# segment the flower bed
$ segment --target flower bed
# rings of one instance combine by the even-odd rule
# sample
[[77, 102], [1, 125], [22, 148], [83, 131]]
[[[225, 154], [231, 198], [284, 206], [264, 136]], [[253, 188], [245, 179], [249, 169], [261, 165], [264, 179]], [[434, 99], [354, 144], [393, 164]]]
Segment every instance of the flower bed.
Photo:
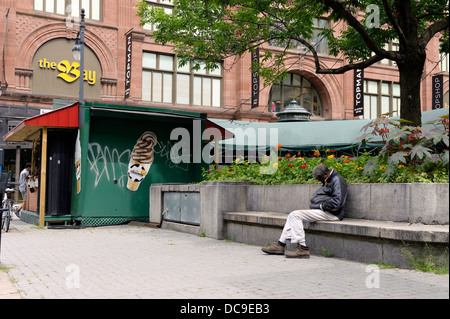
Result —
[[[260, 185], [293, 184], [311, 184], [318, 183], [312, 176], [312, 169], [321, 163], [336, 170], [346, 179], [347, 183], [449, 183], [449, 139], [448, 135], [449, 127], [448, 114], [430, 123], [426, 123], [427, 127], [412, 127], [404, 125], [403, 121], [394, 119], [384, 116], [373, 121], [364, 128], [365, 134], [356, 139], [363, 151], [359, 153], [350, 155], [341, 153], [332, 149], [313, 150], [305, 153], [293, 153], [281, 152], [282, 145], [277, 145], [276, 150], [271, 152], [271, 156], [265, 156], [260, 163], [250, 163], [243, 158], [237, 158], [232, 164], [224, 166], [217, 170], [212, 167], [208, 170], [204, 170], [203, 175], [205, 181], [248, 181]], [[371, 141], [374, 137], [382, 140], [380, 148], [376, 149], [377, 155], [364, 150], [365, 141]]]

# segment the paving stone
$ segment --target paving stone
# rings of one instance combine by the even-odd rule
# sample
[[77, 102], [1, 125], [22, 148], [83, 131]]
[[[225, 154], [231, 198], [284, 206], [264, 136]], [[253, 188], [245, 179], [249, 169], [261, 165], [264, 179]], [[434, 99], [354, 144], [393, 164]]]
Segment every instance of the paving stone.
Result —
[[261, 247], [214, 239], [168, 230], [126, 225], [77, 229], [38, 229], [14, 219], [11, 231], [2, 235], [1, 263], [11, 268], [8, 273], [0, 273], [13, 279], [15, 287], [21, 298], [34, 299], [74, 298], [127, 299], [151, 298], [168, 299], [176, 298], [187, 299], [291, 299], [305, 298], [312, 299], [346, 298], [371, 299], [430, 298], [449, 299], [449, 276], [402, 269], [379, 269], [377, 273], [365, 264], [338, 258], [327, 258], [313, 254], [309, 260], [288, 259], [283, 256], [270, 256], [263, 253]]

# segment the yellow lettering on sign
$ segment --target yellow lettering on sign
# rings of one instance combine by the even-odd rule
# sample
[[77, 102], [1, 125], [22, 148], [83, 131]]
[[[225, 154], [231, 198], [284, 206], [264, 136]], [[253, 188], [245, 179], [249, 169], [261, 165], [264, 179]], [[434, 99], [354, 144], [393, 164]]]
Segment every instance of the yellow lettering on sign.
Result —
[[57, 76], [69, 83], [71, 83], [78, 79], [80, 75], [80, 70], [78, 70], [78, 69], [80, 65], [78, 62], [74, 62], [71, 64], [66, 60], [62, 60], [58, 65], [58, 69], [61, 73]]
[[[64, 60], [56, 64], [56, 62], [50, 62], [45, 58], [38, 61], [40, 69], [47, 69], [58, 70], [60, 73], [56, 76], [66, 82], [71, 83], [77, 80], [80, 76], [80, 69], [79, 71], [80, 64], [77, 62], [70, 63], [68, 60]], [[96, 72], [92, 70], [84, 70], [84, 74], [83, 79], [89, 83], [90, 85], [94, 85], [96, 82]]]
[[95, 84], [96, 80], [96, 72], [94, 71], [89, 70], [84, 70], [84, 81], [88, 81], [88, 83], [92, 85]]

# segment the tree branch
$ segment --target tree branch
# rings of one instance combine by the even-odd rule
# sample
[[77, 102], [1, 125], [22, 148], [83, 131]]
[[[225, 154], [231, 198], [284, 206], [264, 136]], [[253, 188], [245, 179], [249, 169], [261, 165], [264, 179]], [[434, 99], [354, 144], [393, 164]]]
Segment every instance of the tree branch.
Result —
[[383, 49], [383, 54], [379, 55], [375, 55], [368, 59], [362, 62], [349, 64], [342, 67], [329, 69], [323, 69], [320, 65], [320, 61], [317, 52], [314, 47], [307, 41], [301, 38], [295, 38], [295, 40], [301, 43], [307, 47], [311, 52], [314, 58], [315, 67], [316, 69], [316, 73], [321, 74], [342, 74], [352, 69], [366, 68], [386, 58], [391, 60], [398, 61], [399, 57], [397, 52], [393, 51], [384, 51]]
[[424, 31], [423, 35], [423, 39], [425, 46], [429, 42], [436, 33], [446, 30], [448, 30], [450, 23], [450, 19], [448, 15], [446, 18], [437, 21], [431, 25]]
[[355, 69], [361, 69], [366, 68], [384, 59], [384, 56], [375, 55], [370, 58], [362, 62], [345, 65], [341, 67], [333, 69], [322, 69], [318, 63], [317, 59], [316, 62], [316, 73], [321, 74], [342, 74], [350, 70]]
[[399, 36], [399, 41], [402, 42], [402, 45], [406, 46], [408, 41], [407, 40], [405, 35], [403, 31], [399, 25], [397, 21], [394, 17], [387, 1], [388, 0], [382, 0], [385, 11], [388, 18], [392, 24], [393, 27]]
[[347, 23], [357, 31], [361, 36], [364, 42], [365, 42], [369, 49], [373, 51], [377, 55], [384, 55], [383, 50], [375, 43], [371, 37], [367, 32], [364, 27], [357, 19], [357, 18], [352, 15], [352, 13], [347, 10], [341, 3], [334, 0], [318, 0], [322, 3], [329, 7], [347, 21]]

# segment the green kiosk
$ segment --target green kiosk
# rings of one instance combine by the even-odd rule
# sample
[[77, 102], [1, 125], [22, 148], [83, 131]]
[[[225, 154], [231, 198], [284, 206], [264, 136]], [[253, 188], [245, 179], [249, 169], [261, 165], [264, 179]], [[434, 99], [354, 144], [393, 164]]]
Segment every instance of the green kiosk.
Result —
[[5, 141], [33, 142], [33, 182], [29, 183], [26, 207], [21, 215], [21, 219], [27, 222], [42, 226], [55, 222], [72, 223], [87, 226], [112, 225], [130, 221], [149, 222], [149, 186], [154, 183], [195, 183], [201, 181], [202, 168], [210, 165], [202, 158], [210, 156], [207, 145], [210, 141], [234, 137], [230, 132], [208, 120], [204, 114], [165, 109], [148, 108], [126, 105], [85, 102], [82, 108], [77, 102], [25, 120], [5, 135]]

